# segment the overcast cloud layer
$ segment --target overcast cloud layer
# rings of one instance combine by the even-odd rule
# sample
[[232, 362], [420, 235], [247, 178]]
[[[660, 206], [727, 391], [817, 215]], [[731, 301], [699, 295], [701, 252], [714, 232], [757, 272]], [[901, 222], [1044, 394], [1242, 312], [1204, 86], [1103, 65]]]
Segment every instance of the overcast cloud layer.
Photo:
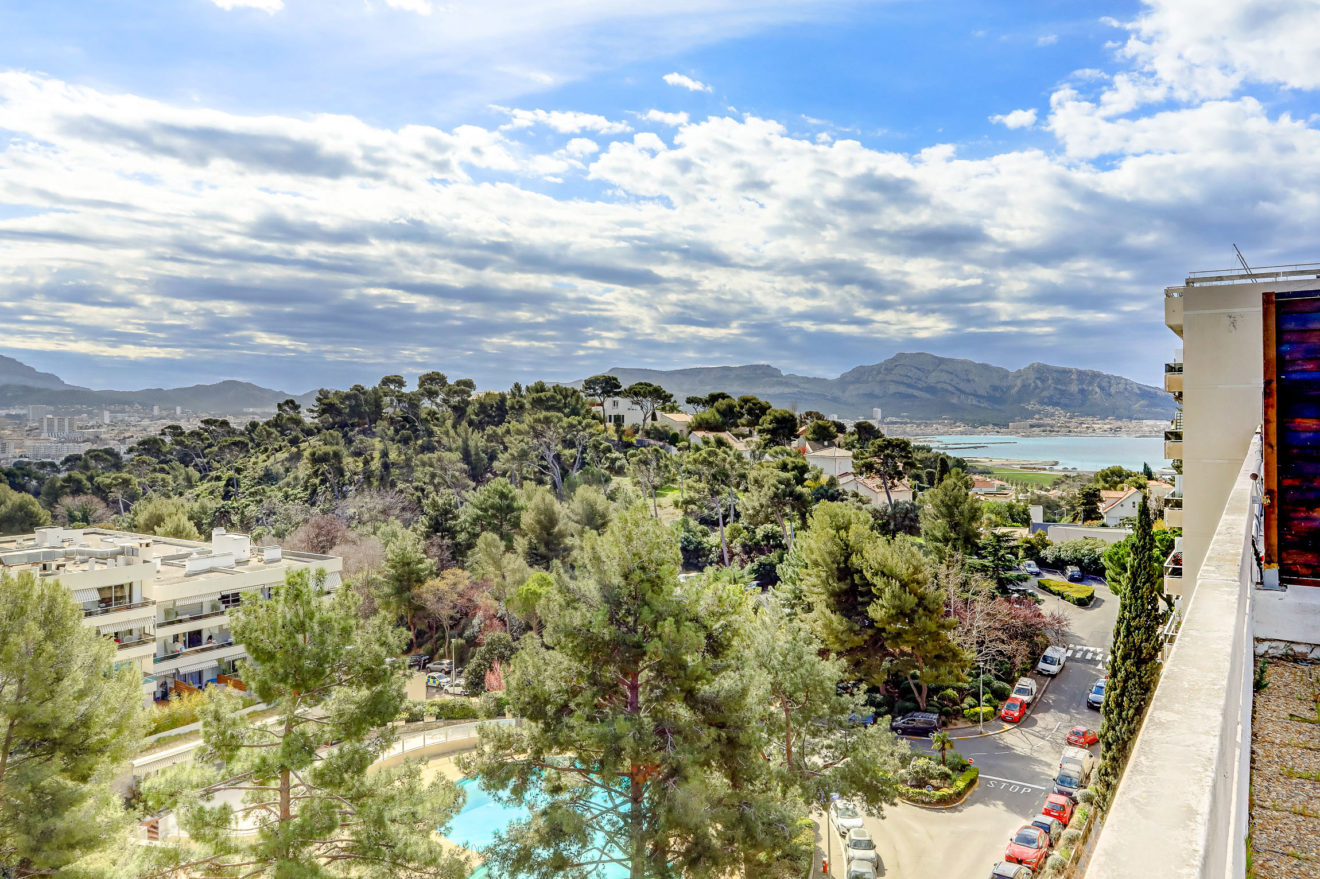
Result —
[[[575, 4], [567, 21], [547, 2], [515, 28], [492, 17], [469, 21], [472, 42], [531, 39], [536, 23], [572, 41], [656, 57], [650, 103], [611, 113], [595, 105], [539, 107], [532, 89], [608, 76], [608, 63], [593, 55], [538, 56], [517, 89], [490, 83], [476, 124], [434, 124], [440, 112], [392, 125], [311, 105], [283, 113], [260, 113], [115, 86], [116, 77], [67, 77], [37, 69], [0, 71], [0, 350], [87, 386], [173, 385], [235, 377], [295, 391], [435, 368], [500, 387], [515, 379], [579, 377], [616, 365], [664, 368], [765, 361], [792, 371], [828, 375], [902, 351], [924, 350], [1015, 366], [1037, 361], [1097, 368], [1152, 382], [1177, 340], [1162, 327], [1161, 289], [1191, 270], [1230, 265], [1234, 241], [1258, 264], [1320, 259], [1320, 129], [1294, 103], [1320, 84], [1320, 17], [1313, 2], [1278, 0], [1265, 9], [1243, 1], [1149, 0], [1134, 17], [1108, 23], [1107, 69], [1086, 68], [1009, 103], [988, 97], [980, 119], [997, 140], [916, 143], [901, 152], [824, 120], [756, 115], [706, 72], [664, 60], [811, 16], [804, 3], [684, 4], [654, 26], [658, 45], [638, 46], [611, 35], [634, 26], [603, 4]], [[311, 8], [278, 0], [213, 0], [232, 27], [326, 27]], [[440, 2], [390, 0], [385, 11], [407, 32], [456, 13]], [[846, 27], [847, 6], [830, 4], [831, 26]], [[426, 52], [411, 40], [404, 49], [420, 65]], [[341, 21], [356, 7], [330, 3]]]

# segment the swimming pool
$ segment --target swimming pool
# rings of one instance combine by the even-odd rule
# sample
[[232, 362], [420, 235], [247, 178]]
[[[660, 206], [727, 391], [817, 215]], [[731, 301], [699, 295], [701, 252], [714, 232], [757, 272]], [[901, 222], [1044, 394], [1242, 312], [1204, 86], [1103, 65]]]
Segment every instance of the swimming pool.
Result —
[[[526, 808], [500, 805], [475, 779], [464, 778], [456, 782], [465, 791], [466, 799], [462, 810], [452, 821], [445, 835], [449, 840], [477, 853], [494, 840], [496, 833], [513, 821], [525, 818], [530, 814]], [[607, 865], [599, 868], [594, 875], [596, 879], [626, 879], [630, 871], [619, 865]], [[471, 879], [490, 879], [485, 867], [479, 867], [472, 875]]]

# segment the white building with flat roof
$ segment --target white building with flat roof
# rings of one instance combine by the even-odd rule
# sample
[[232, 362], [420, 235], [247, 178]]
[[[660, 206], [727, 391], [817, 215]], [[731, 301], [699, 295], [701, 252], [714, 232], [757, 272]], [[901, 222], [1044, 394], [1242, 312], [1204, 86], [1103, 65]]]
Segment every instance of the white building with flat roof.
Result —
[[202, 686], [234, 671], [236, 661], [246, 655], [242, 645], [235, 642], [229, 628], [229, 611], [250, 595], [268, 596], [270, 587], [282, 583], [288, 571], [306, 569], [325, 571], [328, 591], [340, 586], [341, 558], [284, 550], [277, 546], [253, 546], [248, 536], [214, 529], [209, 543], [93, 528], [73, 529], [50, 526], [28, 535], [0, 537], [0, 570], [13, 575], [27, 570], [39, 577], [57, 578], [83, 608], [84, 622], [118, 643], [118, 664], [131, 664], [141, 672], [144, 702], [176, 690]]

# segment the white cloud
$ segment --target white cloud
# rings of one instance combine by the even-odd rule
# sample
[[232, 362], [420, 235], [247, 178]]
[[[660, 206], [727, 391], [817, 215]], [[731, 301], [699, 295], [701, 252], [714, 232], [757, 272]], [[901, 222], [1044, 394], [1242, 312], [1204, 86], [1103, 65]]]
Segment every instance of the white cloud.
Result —
[[663, 76], [663, 81], [672, 86], [682, 87], [691, 91], [696, 91], [711, 92], [713, 88], [709, 85], [687, 76], [676, 72], [672, 72]]
[[250, 8], [272, 14], [283, 9], [283, 0], [210, 0], [214, 5], [227, 11], [231, 11], [237, 8]]
[[529, 128], [536, 125], [543, 125], [561, 133], [575, 133], [583, 131], [592, 131], [604, 134], [618, 134], [630, 131], [631, 127], [625, 123], [612, 121], [600, 115], [570, 111], [548, 111], [541, 109], [513, 109], [495, 106], [494, 109], [510, 114], [511, 120], [504, 128], [509, 129]]
[[433, 12], [433, 6], [430, 0], [385, 0], [386, 5], [396, 10], [413, 12], [421, 15], [428, 16]]
[[1010, 129], [1029, 128], [1035, 124], [1037, 117], [1037, 109], [1032, 108], [1014, 110], [1007, 114], [989, 116], [991, 123], [1001, 124]]
[[600, 146], [594, 141], [587, 138], [578, 137], [570, 140], [563, 149], [569, 155], [576, 157], [584, 157], [599, 152]]
[[1057, 34], [1049, 34], [1047, 35], [1043, 35], [1037, 38], [1036, 43], [1037, 47], [1044, 47], [1056, 44], [1059, 38]]
[[687, 124], [689, 120], [689, 115], [685, 112], [667, 112], [656, 109], [650, 109], [642, 118], [665, 125], [675, 127]]

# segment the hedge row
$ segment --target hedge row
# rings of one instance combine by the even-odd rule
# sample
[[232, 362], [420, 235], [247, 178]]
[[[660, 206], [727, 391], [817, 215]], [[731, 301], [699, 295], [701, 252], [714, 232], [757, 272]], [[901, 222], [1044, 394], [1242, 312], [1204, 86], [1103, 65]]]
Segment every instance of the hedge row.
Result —
[[[398, 719], [408, 722], [420, 722], [429, 718], [437, 720], [474, 720], [483, 718], [481, 700], [476, 698], [459, 699], [412, 700], [406, 704]], [[490, 715], [487, 708], [487, 716], [502, 716], [506, 711], [509, 699], [502, 695], [495, 698], [493, 708], [494, 714]]]
[[960, 801], [975, 783], [979, 775], [979, 767], [968, 767], [953, 783], [951, 787], [940, 788], [929, 792], [922, 788], [911, 788], [899, 785], [898, 797], [909, 802], [927, 805], [946, 805]]
[[1083, 607], [1088, 606], [1092, 603], [1094, 596], [1094, 587], [1084, 583], [1076, 583], [1051, 579], [1038, 579], [1038, 586], [1042, 590], [1061, 597], [1075, 605]]
[[989, 706], [981, 706], [983, 707], [967, 709], [963, 711], [963, 715], [968, 721], [977, 722], [984, 720], [990, 720], [994, 718], [996, 713], [996, 708]]

